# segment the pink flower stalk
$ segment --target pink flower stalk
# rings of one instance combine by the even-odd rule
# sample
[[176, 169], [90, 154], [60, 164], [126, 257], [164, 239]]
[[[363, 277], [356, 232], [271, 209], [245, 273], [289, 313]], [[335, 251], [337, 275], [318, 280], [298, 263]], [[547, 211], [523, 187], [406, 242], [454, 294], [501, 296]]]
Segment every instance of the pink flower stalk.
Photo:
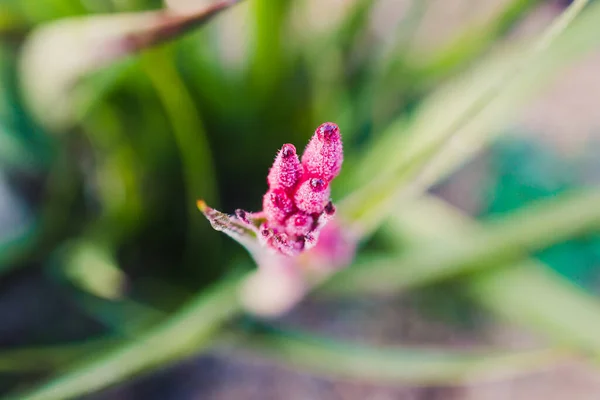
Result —
[[339, 127], [333, 123], [324, 123], [318, 127], [305, 149], [301, 163], [293, 144], [284, 144], [278, 153], [267, 177], [269, 188], [263, 199], [263, 210], [259, 213], [247, 213], [239, 209], [236, 214], [241, 221], [251, 225], [253, 220], [264, 219], [259, 228], [259, 237], [262, 244], [278, 253], [294, 256], [316, 244], [320, 231], [328, 220], [335, 214], [335, 209], [330, 199], [330, 183], [339, 174], [343, 159], [343, 149]]
[[333, 219], [336, 210], [330, 198], [331, 181], [339, 174], [343, 160], [343, 148], [339, 128], [334, 123], [324, 123], [318, 127], [305, 149], [303, 156], [299, 158], [295, 147], [290, 144], [282, 145], [267, 176], [268, 189], [263, 198], [263, 209], [255, 214], [237, 209], [235, 215], [228, 215], [211, 208], [202, 200], [198, 200], [197, 206], [215, 229], [223, 232], [245, 247], [260, 267], [242, 286], [241, 300], [248, 311], [264, 316], [277, 316], [293, 307], [315, 283], [325, 278], [334, 271], [350, 263], [356, 248], [356, 239]]

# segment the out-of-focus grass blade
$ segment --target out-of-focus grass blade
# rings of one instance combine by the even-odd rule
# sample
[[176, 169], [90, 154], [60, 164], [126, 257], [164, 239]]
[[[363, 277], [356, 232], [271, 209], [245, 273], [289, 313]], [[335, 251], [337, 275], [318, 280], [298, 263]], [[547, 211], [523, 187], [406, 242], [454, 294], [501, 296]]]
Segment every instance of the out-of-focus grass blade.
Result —
[[541, 2], [538, 0], [513, 0], [498, 5], [498, 9], [492, 17], [467, 27], [433, 54], [423, 53], [420, 46], [411, 45], [410, 40], [421, 15], [426, 15], [427, 1], [413, 2], [406, 19], [399, 27], [392, 50], [379, 59], [372, 73], [370, 92], [372, 96], [375, 132], [379, 125], [388, 121], [398, 108], [398, 97], [407, 96], [409, 102], [412, 96], [429, 90], [433, 84], [457, 71], [461, 71], [487, 50], [536, 5]]
[[390, 385], [414, 384], [419, 385], [446, 384], [456, 384], [505, 378], [541, 368], [545, 368], [554, 363], [565, 361], [567, 357], [564, 352], [549, 349], [512, 351], [465, 351], [436, 348], [387, 347], [375, 348], [353, 343], [296, 333], [274, 331], [248, 335], [240, 338], [239, 347], [234, 347], [235, 352], [248, 352], [291, 367], [331, 378]]
[[[559, 343], [573, 346], [574, 350], [593, 353], [596, 357], [600, 355], [600, 301], [552, 271], [542, 263], [534, 260], [523, 260], [506, 266], [491, 262], [496, 268], [488, 270], [466, 271], [465, 264], [456, 264], [454, 269], [430, 269], [422, 281], [417, 279], [415, 283], [432, 282], [467, 272], [472, 273], [464, 279], [468, 289], [481, 304], [510, 319]], [[404, 240], [425, 250], [429, 248], [428, 243], [434, 243], [442, 248], [459, 240], [468, 240], [478, 235], [486, 235], [486, 231], [456, 210], [440, 201], [425, 196], [419, 200], [418, 206], [405, 208], [398, 213], [393, 225], [394, 229], [389, 231], [396, 240]], [[414, 273], [419, 276], [418, 265], [401, 265], [387, 264], [384, 271], [371, 270], [374, 277], [382, 271], [381, 280], [402, 279]], [[360, 285], [365, 284], [368, 293], [373, 291], [373, 278], [367, 280], [363, 270], [357, 274], [363, 274], [363, 281], [344, 278], [347, 284], [356, 283], [353, 294], [362, 292]], [[573, 227], [581, 222], [580, 216], [587, 210], [573, 208], [569, 222], [568, 214], [563, 215], [565, 223]], [[411, 286], [398, 281], [397, 285], [379, 286], [380, 294]], [[561, 232], [549, 232], [541, 236], [561, 235]], [[522, 225], [524, 231], [538, 228]], [[399, 266], [413, 271], [398, 271]], [[584, 207], [597, 208], [592, 202]], [[559, 228], [569, 229], [566, 225]], [[347, 272], [352, 275], [351, 268]]]
[[345, 59], [346, 53], [366, 27], [371, 9], [375, 2], [371, 0], [359, 0], [354, 2], [339, 21], [335, 21], [330, 30], [309, 36], [303, 55], [306, 60], [313, 84], [312, 93], [312, 111], [313, 125], [317, 125], [326, 120], [335, 121], [345, 132], [344, 139], [350, 139], [357, 130], [356, 127], [352, 127], [353, 114], [350, 102], [351, 99], [346, 84]]
[[491, 46], [496, 40], [506, 32], [524, 15], [542, 1], [538, 0], [512, 0], [502, 5], [500, 12], [492, 19], [468, 28], [461, 32], [440, 50], [431, 56], [422, 55], [418, 48], [413, 48], [407, 57], [411, 67], [417, 70], [419, 75], [428, 80], [434, 80], [450, 73], [458, 67], [465, 65]]
[[254, 18], [254, 27], [253, 50], [252, 59], [250, 65], [250, 77], [254, 86], [257, 90], [256, 95], [261, 96], [266, 94], [273, 90], [280, 79], [284, 70], [287, 55], [286, 55], [284, 43], [286, 23], [291, 2], [287, 0], [251, 0], [251, 6]]
[[600, 302], [597, 297], [589, 294], [548, 268], [532, 261], [483, 272], [470, 277], [467, 283], [467, 289], [478, 302], [502, 316], [540, 333], [561, 345], [569, 346], [586, 355], [592, 355], [596, 362], [600, 357]]
[[75, 90], [80, 79], [91, 72], [109, 64], [122, 57], [166, 40], [174, 38], [208, 21], [215, 15], [242, 0], [222, 0], [214, 3], [202, 10], [189, 15], [172, 14], [165, 10], [158, 11], [71, 18], [62, 20], [41, 26], [30, 35], [23, 48], [21, 63], [21, 81], [30, 106], [37, 118], [56, 129], [65, 128], [74, 121], [74, 97], [84, 95], [79, 91]]
[[197, 215], [196, 207], [196, 199], [203, 198], [213, 202], [217, 202], [217, 188], [215, 171], [206, 131], [197, 113], [192, 98], [172, 60], [172, 53], [166, 48], [157, 48], [149, 51], [142, 57], [143, 66], [162, 103], [172, 127], [173, 135], [181, 156], [186, 195], [186, 207], [188, 215], [188, 232], [185, 258], [184, 262], [190, 265], [196, 265], [202, 258], [201, 249], [196, 244], [198, 233], [206, 232], [206, 226]]
[[121, 298], [128, 282], [126, 276], [120, 269], [114, 255], [107, 247], [93, 241], [81, 239], [67, 244], [59, 253], [54, 263], [54, 270], [62, 278], [66, 279], [74, 285], [84, 291], [96, 296], [107, 299], [117, 299]]
[[23, 400], [64, 400], [78, 398], [103, 388], [114, 385], [130, 377], [152, 368], [162, 366], [190, 355], [207, 345], [213, 334], [215, 334], [222, 324], [235, 315], [240, 309], [237, 296], [241, 278], [227, 279], [204, 291], [169, 319], [152, 330], [130, 342], [99, 354], [90, 354], [86, 360], [78, 363], [44, 384], [27, 392], [16, 394], [7, 398]]
[[195, 200], [200, 197], [212, 202], [216, 201], [216, 190], [215, 173], [206, 132], [202, 123], [197, 114], [194, 103], [173, 62], [173, 53], [164, 47], [147, 52], [142, 58], [143, 67], [154, 87], [171, 123], [174, 137], [180, 151], [184, 169], [183, 173], [188, 191], [189, 207], [195, 211]]
[[61, 367], [87, 354], [95, 353], [106, 349], [117, 344], [118, 340], [108, 339], [98, 339], [80, 343], [71, 343], [63, 345], [55, 345], [51, 346], [4, 350], [0, 350], [0, 372], [6, 372], [33, 373], [44, 372]]
[[29, 131], [34, 129], [22, 107], [14, 82], [16, 67], [9, 50], [3, 46], [0, 46], [0, 167], [18, 167], [32, 170], [44, 165], [48, 158], [47, 151], [40, 151], [40, 145], [35, 134]]
[[471, 156], [517, 113], [520, 106], [559, 70], [596, 47], [600, 36], [600, 26], [596, 23], [600, 15], [600, 5], [594, 3], [576, 20], [575, 16], [587, 2], [577, 1], [550, 27], [523, 60], [523, 52], [509, 53], [487, 62], [481, 69], [470, 72], [467, 77], [453, 82], [426, 102], [411, 122], [400, 120], [391, 125], [374, 147], [357, 166], [356, 185], [361, 188], [344, 200], [339, 209], [351, 221], [356, 221], [356, 229], [367, 234], [377, 227], [383, 217], [395, 206], [398, 193], [409, 183], [417, 179], [422, 188], [446, 175]]
[[[403, 210], [396, 212], [394, 221], [403, 226], [415, 216], [422, 225], [434, 227], [440, 225], [440, 232], [453, 232], [452, 236], [445, 235], [442, 240], [430, 241], [423, 245], [411, 248], [399, 256], [388, 256], [371, 260], [367, 258], [360, 264], [339, 273], [322, 289], [347, 295], [389, 293], [470, 272], [521, 260], [529, 254], [570, 238], [600, 229], [600, 191], [591, 191], [562, 196], [524, 208], [502, 219], [484, 224], [481, 229], [471, 233], [461, 233], [461, 223], [456, 229], [453, 225], [445, 229], [444, 223], [448, 218], [448, 207], [439, 206], [434, 202], [420, 199], [413, 204], [407, 204]], [[414, 223], [409, 226], [418, 231], [423, 230]]]

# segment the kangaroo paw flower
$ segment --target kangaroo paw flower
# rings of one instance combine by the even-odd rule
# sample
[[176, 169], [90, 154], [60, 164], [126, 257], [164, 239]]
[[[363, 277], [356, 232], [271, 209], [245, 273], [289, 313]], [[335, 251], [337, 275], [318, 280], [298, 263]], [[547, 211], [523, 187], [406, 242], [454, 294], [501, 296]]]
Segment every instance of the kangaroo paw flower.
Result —
[[[338, 126], [332, 123], [324, 123], [318, 127], [309, 142], [300, 161], [294, 145], [284, 143], [267, 175], [268, 189], [263, 198], [263, 209], [255, 214], [237, 209], [234, 216], [229, 216], [207, 207], [202, 201], [198, 206], [214, 227], [241, 242], [252, 252], [256, 252], [256, 247], [285, 256], [296, 256], [317, 244], [320, 231], [336, 212], [330, 198], [330, 183], [339, 174], [343, 159], [343, 152], [341, 136]], [[248, 242], [254, 242], [254, 246], [248, 246]]]

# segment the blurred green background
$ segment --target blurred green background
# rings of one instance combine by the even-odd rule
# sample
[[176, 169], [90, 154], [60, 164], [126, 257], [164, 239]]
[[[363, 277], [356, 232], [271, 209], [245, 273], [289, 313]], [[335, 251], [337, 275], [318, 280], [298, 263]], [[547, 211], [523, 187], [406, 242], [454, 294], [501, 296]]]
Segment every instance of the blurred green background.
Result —
[[[600, 378], [592, 361], [600, 357], [600, 305], [596, 296], [600, 280], [600, 231], [598, 136], [600, 5], [589, 1], [483, 0], [269, 0], [223, 1], [177, 0], [0, 0], [0, 394], [14, 399], [377, 399], [598, 398]], [[345, 163], [332, 194], [344, 223], [359, 227], [361, 243], [356, 262], [282, 318], [266, 320], [242, 313], [235, 294], [239, 278], [256, 267], [242, 247], [213, 229], [196, 207], [197, 198], [224, 212], [260, 209], [269, 166], [283, 142], [302, 149], [319, 123], [338, 122], [344, 138]]]

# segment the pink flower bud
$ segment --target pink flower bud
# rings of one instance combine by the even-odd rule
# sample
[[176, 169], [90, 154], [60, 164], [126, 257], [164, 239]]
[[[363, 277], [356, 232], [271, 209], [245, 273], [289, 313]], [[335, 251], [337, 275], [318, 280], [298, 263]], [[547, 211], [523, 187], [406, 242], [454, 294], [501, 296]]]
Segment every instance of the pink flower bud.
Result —
[[296, 152], [296, 148], [291, 144], [285, 144], [279, 152], [270, 170], [267, 178], [270, 189], [283, 188], [281, 189], [289, 190], [294, 188], [302, 176], [303, 168]]
[[280, 234], [276, 234], [271, 237], [269, 244], [269, 246], [279, 252], [289, 256], [295, 256], [301, 253], [304, 248], [304, 240], [294, 240], [294, 238], [290, 238], [285, 232]]
[[302, 160], [306, 173], [323, 178], [329, 182], [339, 174], [343, 160], [343, 148], [339, 129], [336, 124], [328, 122], [321, 125], [316, 129], [315, 133], [309, 142], [302, 156]]
[[312, 216], [299, 212], [294, 214], [290, 216], [286, 222], [286, 231], [289, 235], [298, 236], [304, 236], [308, 234], [313, 228], [314, 220]]
[[263, 210], [269, 223], [277, 223], [282, 224], [285, 220], [294, 210], [294, 202], [283, 189], [274, 189], [267, 192], [263, 198]]
[[330, 195], [330, 189], [327, 181], [323, 179], [315, 177], [311, 177], [301, 183], [296, 192], [294, 200], [295, 198], [296, 207], [300, 210], [306, 213], [311, 214], [315, 213], [319, 214], [323, 212], [324, 208], [328, 204]]

